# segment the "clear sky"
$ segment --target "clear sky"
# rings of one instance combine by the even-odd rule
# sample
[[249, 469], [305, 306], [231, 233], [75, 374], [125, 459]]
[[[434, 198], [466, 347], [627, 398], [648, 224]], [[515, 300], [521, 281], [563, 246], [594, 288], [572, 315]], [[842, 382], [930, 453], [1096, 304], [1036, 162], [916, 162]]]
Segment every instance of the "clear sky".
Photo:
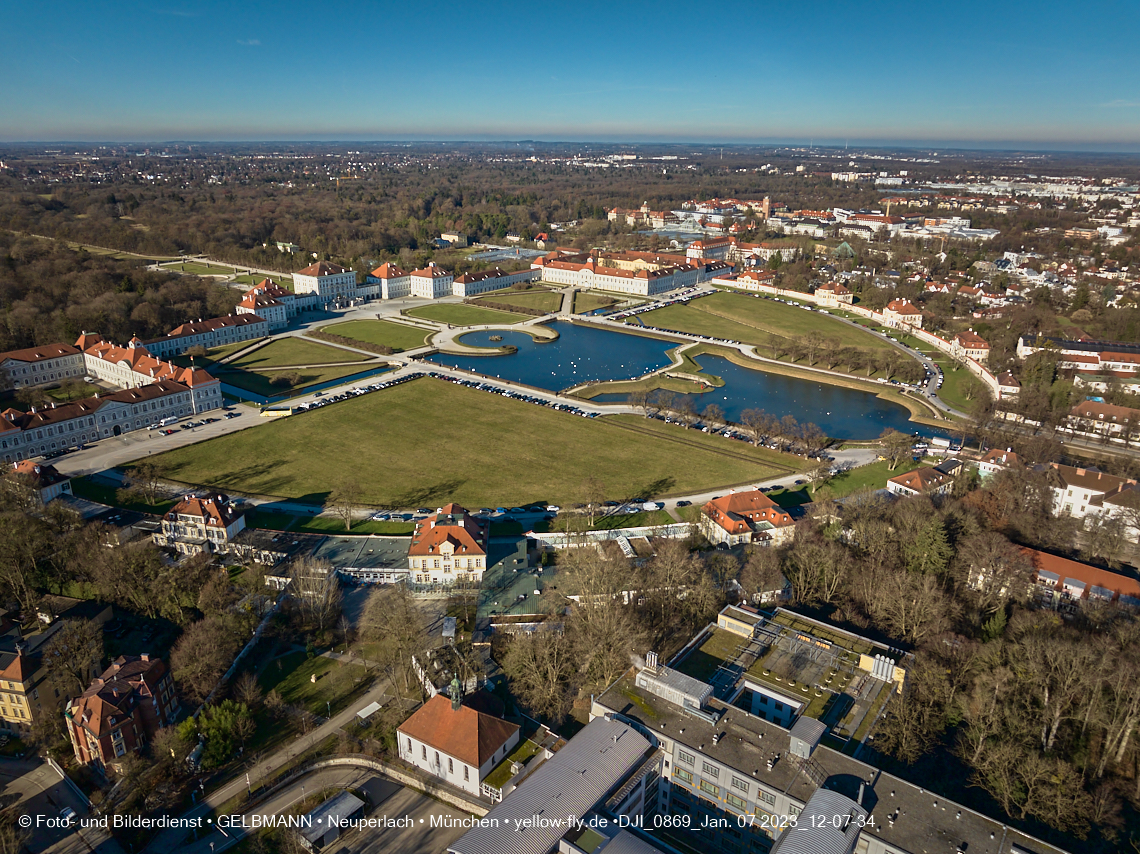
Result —
[[210, 140], [498, 139], [761, 142], [765, 141], [1011, 145], [1140, 150], [1140, 4], [1137, 0], [900, 2], [895, 0], [703, 2], [417, 2], [185, 0], [55, 0], [4, 3], [4, 50], [0, 52], [0, 141], [88, 140], [115, 141]]

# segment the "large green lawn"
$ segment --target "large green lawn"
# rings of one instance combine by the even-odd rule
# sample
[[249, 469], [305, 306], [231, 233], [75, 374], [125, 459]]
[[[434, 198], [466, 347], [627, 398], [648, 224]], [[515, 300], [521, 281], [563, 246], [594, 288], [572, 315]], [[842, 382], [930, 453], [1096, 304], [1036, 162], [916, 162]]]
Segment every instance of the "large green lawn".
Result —
[[751, 344], [765, 344], [769, 334], [792, 338], [816, 332], [839, 341], [841, 346], [882, 349], [892, 345], [877, 336], [865, 333], [820, 312], [808, 311], [771, 300], [735, 293], [718, 292], [683, 305], [674, 305], [639, 315], [640, 319], [647, 325], [736, 340]]
[[[204, 357], [196, 357], [192, 363], [200, 367], [207, 367], [239, 351], [249, 348], [263, 339], [252, 339], [209, 349]], [[191, 365], [191, 357], [184, 354], [172, 357], [171, 361], [180, 366], [187, 367]]]
[[583, 313], [610, 306], [614, 304], [616, 300], [610, 297], [592, 293], [585, 291], [579, 291], [574, 294], [573, 313]]
[[369, 680], [364, 666], [343, 663], [317, 656], [309, 659], [304, 652], [296, 651], [281, 657], [267, 665], [260, 675], [259, 682], [264, 691], [277, 690], [287, 704], [303, 707], [313, 714], [324, 716], [330, 711], [334, 714], [347, 705], [353, 696], [366, 688]]
[[363, 354], [295, 337], [286, 337], [274, 341], [230, 363], [230, 367], [252, 370], [277, 367], [287, 367], [304, 365], [362, 361], [373, 357]]
[[195, 261], [177, 262], [161, 265], [166, 269], [176, 272], [198, 275], [223, 275], [230, 276], [236, 272], [232, 267]]
[[630, 416], [586, 419], [425, 377], [416, 381], [166, 453], [160, 457], [172, 478], [186, 482], [322, 503], [337, 484], [348, 477], [360, 485], [360, 503], [396, 507], [437, 506], [453, 500], [470, 507], [583, 501], [585, 480], [596, 476], [612, 498], [686, 493], [767, 479], [801, 462], [743, 444]]
[[390, 347], [397, 352], [424, 346], [428, 330], [382, 320], [358, 320], [322, 327], [320, 331], [343, 336], [367, 343]]
[[456, 326], [506, 324], [512, 324], [528, 319], [528, 316], [463, 304], [436, 304], [407, 310], [405, 314], [411, 316]]
[[479, 298], [477, 302], [485, 300], [489, 302], [518, 306], [529, 309], [537, 309], [547, 313], [553, 313], [560, 309], [563, 298], [561, 293], [553, 291], [538, 290], [530, 291], [506, 291], [489, 294]]
[[876, 489], [885, 489], [889, 479], [929, 464], [925, 462], [914, 462], [912, 458], [907, 458], [894, 469], [890, 469], [888, 462], [882, 460], [844, 472], [819, 485], [817, 490], [808, 485], [774, 490], [768, 494], [780, 507], [789, 508], [812, 502], [821, 497], [843, 498], [865, 488]]

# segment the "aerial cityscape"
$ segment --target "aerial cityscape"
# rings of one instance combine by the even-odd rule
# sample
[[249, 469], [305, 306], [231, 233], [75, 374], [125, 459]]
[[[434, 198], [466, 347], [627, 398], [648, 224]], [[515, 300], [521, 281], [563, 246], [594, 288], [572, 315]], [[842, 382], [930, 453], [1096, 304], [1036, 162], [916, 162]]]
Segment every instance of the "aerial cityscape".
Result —
[[1103, 854], [1140, 851], [1140, 83], [1132, 57], [1140, 8], [967, 3], [950, 8], [627, 5], [444, 7], [348, 2], [331, 9], [196, 2], [160, 8], [12, 8], [0, 97], [0, 854], [697, 854]]

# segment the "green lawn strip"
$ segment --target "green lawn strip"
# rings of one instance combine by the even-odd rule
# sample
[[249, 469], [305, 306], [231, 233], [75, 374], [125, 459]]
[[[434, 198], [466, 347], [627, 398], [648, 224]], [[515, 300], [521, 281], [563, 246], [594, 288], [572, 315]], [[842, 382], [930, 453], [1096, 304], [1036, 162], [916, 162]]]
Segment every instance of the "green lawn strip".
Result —
[[252, 510], [246, 513], [245, 520], [246, 527], [284, 531], [289, 529], [295, 522], [297, 517], [291, 514], [270, 511]]
[[145, 500], [137, 501], [119, 501], [117, 497], [118, 488], [113, 486], [96, 481], [86, 476], [71, 479], [72, 492], [77, 497], [107, 505], [133, 511], [156, 515], [162, 515], [178, 502], [174, 499], [157, 501], [153, 504], [149, 504]]
[[[895, 687], [893, 683], [886, 683], [880, 689], [878, 694], [867, 711], [844, 751], [853, 754], [855, 749], [863, 742], [883, 707], [889, 700]], [[847, 750], [848, 745], [851, 749]]]
[[747, 642], [745, 638], [721, 629], [714, 629], [711, 635], [699, 648], [692, 650], [675, 669], [701, 681], [707, 682], [716, 673], [720, 666], [730, 660], [738, 648]]
[[688, 506], [676, 508], [676, 511], [683, 521], [695, 524], [699, 522], [702, 510], [701, 506], [696, 504], [692, 504]]
[[964, 392], [964, 387], [972, 381], [980, 385], [981, 383], [969, 370], [948, 356], [941, 356], [933, 360], [942, 369], [944, 379], [942, 387], [935, 392], [940, 399], [949, 406], [960, 411], [968, 412], [973, 405], [973, 401], [966, 399]]
[[713, 387], [711, 384], [703, 388], [692, 381], [678, 378], [668, 377], [663, 374], [656, 374], [643, 380], [594, 383], [574, 392], [574, 396], [588, 400], [602, 394], [630, 394], [636, 391], [654, 391], [660, 389], [685, 394], [699, 394], [703, 391], [711, 391]]
[[204, 367], [208, 368], [212, 365], [233, 354], [253, 346], [265, 339], [259, 338], [239, 342], [209, 349], [205, 356], [194, 357], [191, 363], [191, 357], [185, 354], [171, 357], [170, 361], [182, 367], [188, 367], [193, 364], [198, 367]]
[[342, 366], [327, 368], [296, 368], [300, 380], [293, 386], [272, 385], [273, 378], [291, 372], [287, 369], [261, 372], [257, 371], [216, 369], [212, 372], [221, 382], [267, 397], [287, 394], [291, 396], [302, 394], [306, 388], [352, 375], [364, 371], [363, 367]]
[[[668, 306], [639, 316], [647, 323], [685, 331], [679, 323], [700, 323], [702, 328], [687, 331], [756, 344], [765, 343], [768, 333], [790, 338], [814, 332], [839, 340], [842, 346], [869, 348], [884, 348], [890, 344], [874, 336], [869, 336], [820, 312], [808, 311], [771, 300], [760, 299], [744, 294], [719, 292], [683, 305]], [[702, 319], [692, 315], [706, 315]]]
[[865, 488], [878, 489], [885, 488], [888, 479], [927, 465], [925, 462], [916, 462], [909, 458], [902, 462], [892, 471], [886, 461], [880, 461], [844, 472], [820, 484], [809, 493], [810, 484], [800, 487], [775, 489], [768, 494], [780, 507], [789, 508], [808, 503], [824, 497], [843, 498]]
[[616, 303], [613, 298], [585, 291], [579, 291], [575, 293], [572, 311], [576, 314], [588, 312], [607, 307]]
[[368, 534], [394, 536], [399, 535], [410, 535], [414, 528], [414, 522], [392, 521], [354, 520], [351, 530], [346, 530], [342, 518], [321, 516], [319, 517], [301, 517], [291, 530], [300, 533], [311, 533], [331, 535], [364, 535]]
[[512, 770], [512, 764], [516, 762], [524, 764], [539, 751], [540, 746], [528, 738], [519, 742], [515, 749], [503, 759], [501, 763], [492, 770], [483, 781], [493, 787], [499, 789], [509, 781], [513, 775]]
[[652, 511], [641, 511], [633, 513], [619, 513], [596, 517], [592, 530], [611, 530], [623, 528], [640, 527], [675, 524], [675, 522], [665, 510], [656, 510]]
[[288, 367], [304, 365], [363, 361], [374, 357], [364, 354], [292, 336], [276, 340], [232, 362], [227, 366], [251, 370], [278, 367]]
[[213, 276], [222, 275], [230, 276], [236, 273], [235, 268], [219, 265], [210, 264], [194, 261], [176, 262], [162, 265], [164, 269], [188, 274]]
[[320, 331], [351, 338], [366, 343], [390, 347], [396, 352], [423, 347], [429, 334], [427, 330], [382, 320], [358, 320], [321, 327]]
[[[699, 430], [689, 429], [636, 415], [614, 415], [605, 418], [626, 427], [716, 451], [741, 456], [774, 469], [767, 477], [804, 470], [809, 467], [802, 458], [717, 435], [707, 434]], [[651, 499], [655, 496], [644, 496]]]
[[[263, 691], [277, 690], [286, 703], [302, 707], [314, 714], [327, 716], [330, 704], [333, 715], [346, 707], [354, 694], [368, 684], [367, 672], [363, 666], [352, 664], [343, 664], [334, 660], [318, 656], [308, 658], [306, 653], [297, 651], [289, 653], [268, 665], [261, 673], [259, 681]], [[312, 675], [316, 675], [316, 682], [311, 681]]]
[[560, 308], [563, 300], [563, 295], [557, 291], [539, 290], [532, 291], [504, 291], [482, 296], [476, 299], [475, 304], [485, 301], [495, 303], [522, 307], [528, 309], [534, 309], [549, 313], [557, 312]]
[[[585, 419], [429, 378], [425, 378], [175, 450], [156, 457], [176, 480], [299, 500], [321, 500], [347, 474], [361, 485], [360, 503], [390, 507], [440, 506], [451, 500], [469, 507], [546, 503], [569, 504], [581, 501], [587, 472], [598, 472], [608, 493], [618, 498], [654, 493], [684, 494], [744, 482], [762, 480], [804, 465], [796, 458], [634, 416]], [[331, 435], [351, 454], [313, 453]], [[444, 452], [462, 438], [462, 453]]]
[[424, 306], [407, 310], [403, 313], [409, 316], [457, 326], [478, 325], [513, 324], [529, 319], [529, 316], [505, 312], [476, 306], [459, 304], [440, 304]]

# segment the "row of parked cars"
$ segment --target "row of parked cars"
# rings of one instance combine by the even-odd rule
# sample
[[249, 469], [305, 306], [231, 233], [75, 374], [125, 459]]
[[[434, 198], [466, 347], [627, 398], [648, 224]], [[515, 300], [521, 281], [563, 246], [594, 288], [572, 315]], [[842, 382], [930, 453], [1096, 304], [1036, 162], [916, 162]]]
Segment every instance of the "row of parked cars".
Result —
[[459, 385], [492, 393], [537, 405], [546, 406], [554, 409], [587, 418], [599, 417], [597, 412], [588, 412], [570, 404], [552, 401], [526, 393], [498, 387], [486, 382], [447, 375], [432, 371], [427, 373], [427, 376], [448, 381]]
[[413, 373], [389, 380], [355, 388], [330, 396], [325, 396], [323, 392], [317, 392], [315, 396], [320, 399], [307, 402], [300, 404], [297, 408], [300, 412], [318, 408], [353, 397], [357, 397], [404, 383], [422, 375], [417, 373]]
[[690, 301], [706, 293], [696, 288], [690, 288], [680, 292], [669, 299], [652, 302], [624, 311], [608, 315], [608, 319], [615, 320], [626, 318], [675, 304], [686, 304]]

